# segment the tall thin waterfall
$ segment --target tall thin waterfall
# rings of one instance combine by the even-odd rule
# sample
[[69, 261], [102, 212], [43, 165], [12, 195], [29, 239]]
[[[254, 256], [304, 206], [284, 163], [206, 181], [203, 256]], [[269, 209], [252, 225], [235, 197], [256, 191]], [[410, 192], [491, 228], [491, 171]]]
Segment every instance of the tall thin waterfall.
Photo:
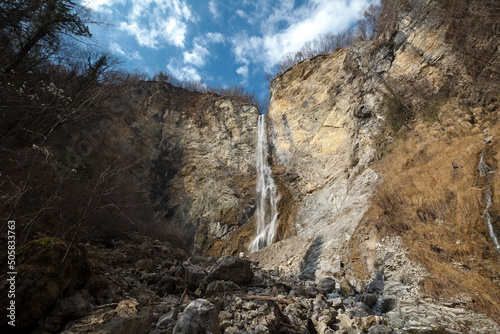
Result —
[[257, 168], [257, 184], [256, 188], [257, 192], [256, 206], [257, 212], [257, 235], [250, 245], [249, 252], [254, 252], [272, 243], [276, 231], [278, 218], [277, 205], [278, 198], [275, 184], [272, 178], [272, 173], [267, 161], [268, 155], [268, 149], [265, 114], [260, 114], [258, 120], [258, 133], [257, 156], [256, 166]]
[[[488, 188], [485, 192], [485, 198], [487, 202], [487, 206], [483, 212], [483, 214], [486, 218], [489, 233], [492, 240], [498, 252], [500, 252], [500, 245], [497, 237], [494, 231], [491, 221], [491, 215], [489, 214], [489, 210], [492, 205], [492, 200], [491, 196], [492, 196], [491, 188]], [[480, 161], [478, 167], [479, 172], [481, 177], [485, 176], [488, 173], [493, 171], [484, 161], [483, 157], [483, 153], [481, 153]]]

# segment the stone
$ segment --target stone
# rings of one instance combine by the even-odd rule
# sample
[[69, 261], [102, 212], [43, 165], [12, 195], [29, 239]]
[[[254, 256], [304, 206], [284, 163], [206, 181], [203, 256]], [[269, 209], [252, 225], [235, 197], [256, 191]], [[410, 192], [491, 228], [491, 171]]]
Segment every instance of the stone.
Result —
[[48, 316], [41, 320], [40, 326], [48, 331], [55, 332], [60, 329], [62, 325], [73, 319], [77, 319], [84, 316], [91, 307], [90, 303], [84, 299], [83, 299], [82, 295], [75, 295], [70, 297], [65, 298], [58, 301], [54, 310]]
[[136, 268], [139, 270], [151, 271], [152, 270], [154, 265], [154, 261], [151, 259], [142, 259], [135, 263]]
[[267, 334], [269, 333], [269, 329], [265, 326], [261, 324], [260, 324], [256, 326], [254, 332], [256, 334]]
[[247, 284], [251, 282], [254, 275], [250, 265], [250, 261], [247, 259], [240, 258], [232, 256], [226, 256], [221, 259], [214, 267], [210, 272], [207, 278], [208, 281], [220, 280], [231, 281], [237, 284]]
[[101, 310], [75, 321], [67, 328], [60, 333], [67, 334], [96, 333], [109, 334], [113, 333], [128, 334], [146, 333], [149, 325], [148, 319], [144, 317], [135, 314], [127, 317], [118, 316], [114, 310]]
[[187, 287], [192, 291], [196, 290], [201, 283], [207, 276], [207, 272], [203, 268], [193, 265], [187, 266], [178, 267], [177, 266], [172, 276], [181, 278], [184, 284], [187, 284]]
[[374, 294], [370, 293], [367, 293], [363, 294], [359, 294], [355, 296], [355, 301], [357, 302], [361, 302], [365, 304], [370, 307], [371, 307], [375, 306], [378, 300], [377, 296]]
[[144, 273], [142, 276], [142, 280], [146, 282], [148, 285], [152, 285], [156, 284], [161, 281], [162, 275], [159, 273]]
[[376, 325], [371, 327], [370, 327], [368, 331], [368, 334], [393, 334], [394, 332], [391, 327], [390, 327], [386, 325]]
[[219, 325], [218, 312], [214, 305], [206, 300], [202, 299], [197, 299], [192, 301], [180, 315], [174, 328], [173, 334], [221, 334]]
[[336, 285], [336, 283], [334, 279], [330, 277], [328, 277], [320, 279], [317, 285], [317, 289], [323, 294], [326, 295], [335, 291]]
[[397, 299], [392, 297], [384, 297], [384, 298], [381, 303], [381, 311], [382, 313], [386, 313], [391, 311], [396, 307], [397, 303]]
[[341, 297], [336, 297], [334, 298], [328, 299], [328, 301], [331, 305], [332, 308], [338, 309], [343, 307], [343, 302]]
[[371, 293], [375, 293], [379, 294], [383, 291], [384, 287], [384, 278], [383, 274], [379, 273], [380, 274], [377, 274], [376, 278], [369, 283], [366, 288], [366, 292]]
[[354, 289], [347, 279], [344, 276], [340, 282], [340, 292], [342, 296], [346, 298], [348, 297], [355, 296], [355, 294], [356, 294]]
[[158, 320], [156, 324], [156, 327], [162, 328], [166, 328], [171, 325], [175, 323], [177, 318], [178, 312], [176, 309], [172, 309], [167, 313], [161, 316]]
[[158, 296], [162, 297], [171, 293], [175, 292], [176, 288], [176, 284], [175, 279], [171, 276], [167, 274], [168, 275], [164, 275], [156, 285], [154, 288]]
[[117, 315], [121, 317], [128, 317], [132, 315], [137, 314], [137, 307], [140, 303], [135, 299], [127, 299], [119, 302], [115, 310]]

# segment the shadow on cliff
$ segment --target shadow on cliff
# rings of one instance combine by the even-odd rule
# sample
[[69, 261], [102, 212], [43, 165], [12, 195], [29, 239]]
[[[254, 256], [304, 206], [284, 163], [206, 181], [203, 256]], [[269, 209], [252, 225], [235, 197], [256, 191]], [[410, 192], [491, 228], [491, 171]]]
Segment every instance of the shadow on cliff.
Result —
[[319, 263], [319, 258], [320, 258], [323, 245], [323, 239], [320, 235], [312, 241], [300, 266], [300, 272], [299, 278], [303, 280], [315, 280], [317, 268]]

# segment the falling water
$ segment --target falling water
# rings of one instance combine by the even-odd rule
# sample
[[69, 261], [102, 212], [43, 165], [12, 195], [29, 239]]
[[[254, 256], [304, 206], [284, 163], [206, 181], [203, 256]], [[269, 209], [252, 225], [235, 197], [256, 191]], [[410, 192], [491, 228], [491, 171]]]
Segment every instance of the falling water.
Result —
[[[500, 252], [500, 245], [491, 223], [491, 215], [489, 214], [489, 210], [492, 205], [492, 197], [491, 188], [488, 188], [485, 192], [485, 198], [488, 204], [482, 214], [486, 217], [489, 233], [498, 252]], [[480, 162], [479, 163], [478, 168], [481, 177], [485, 176], [485, 175], [493, 170], [485, 163], [483, 158], [483, 154], [481, 154]]]
[[497, 251], [499, 251], [500, 253], [500, 245], [498, 241], [497, 237], [493, 229], [493, 227], [491, 223], [491, 216], [488, 211], [492, 204], [491, 195], [491, 190], [492, 189], [488, 188], [485, 195], [485, 199], [487, 200], [487, 204], [486, 208], [483, 213], [487, 220], [487, 224], [489, 232], [490, 235], [496, 247]]
[[277, 209], [277, 193], [275, 184], [272, 178], [271, 170], [267, 162], [268, 155], [268, 151], [266, 127], [265, 115], [263, 114], [258, 117], [258, 133], [257, 156], [256, 166], [257, 168], [257, 187], [256, 185], [257, 195], [256, 205], [257, 213], [257, 235], [250, 245], [249, 252], [254, 252], [272, 243], [276, 231], [278, 214]]

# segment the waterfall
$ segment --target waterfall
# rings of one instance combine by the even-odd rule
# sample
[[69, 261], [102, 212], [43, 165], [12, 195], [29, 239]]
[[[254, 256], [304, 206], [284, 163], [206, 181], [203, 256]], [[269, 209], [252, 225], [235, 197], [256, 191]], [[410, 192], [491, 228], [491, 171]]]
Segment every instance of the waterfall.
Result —
[[487, 224], [490, 236], [492, 239], [496, 247], [497, 251], [499, 251], [500, 253], [500, 245], [493, 229], [493, 227], [491, 223], [491, 216], [488, 211], [492, 204], [491, 193], [491, 188], [488, 188], [485, 195], [485, 198], [487, 202], [487, 205], [483, 213], [487, 220]]
[[257, 234], [255, 238], [252, 242], [249, 248], [249, 252], [254, 252], [272, 243], [276, 231], [278, 218], [277, 205], [278, 200], [276, 187], [272, 177], [272, 173], [267, 161], [268, 157], [268, 148], [266, 126], [265, 114], [260, 114], [258, 120], [258, 138], [256, 163], [257, 173], [257, 183], [256, 188], [257, 196], [256, 200], [257, 220]]
[[[488, 188], [485, 192], [485, 198], [487, 202], [486, 207], [482, 214], [486, 217], [489, 233], [491, 238], [498, 252], [500, 252], [500, 245], [497, 237], [493, 229], [491, 221], [491, 215], [489, 214], [489, 210], [492, 205], [492, 200], [491, 196], [492, 196], [491, 188]], [[481, 177], [485, 176], [488, 173], [493, 171], [484, 161], [483, 157], [483, 153], [481, 153], [480, 161], [478, 167], [479, 172]]]

